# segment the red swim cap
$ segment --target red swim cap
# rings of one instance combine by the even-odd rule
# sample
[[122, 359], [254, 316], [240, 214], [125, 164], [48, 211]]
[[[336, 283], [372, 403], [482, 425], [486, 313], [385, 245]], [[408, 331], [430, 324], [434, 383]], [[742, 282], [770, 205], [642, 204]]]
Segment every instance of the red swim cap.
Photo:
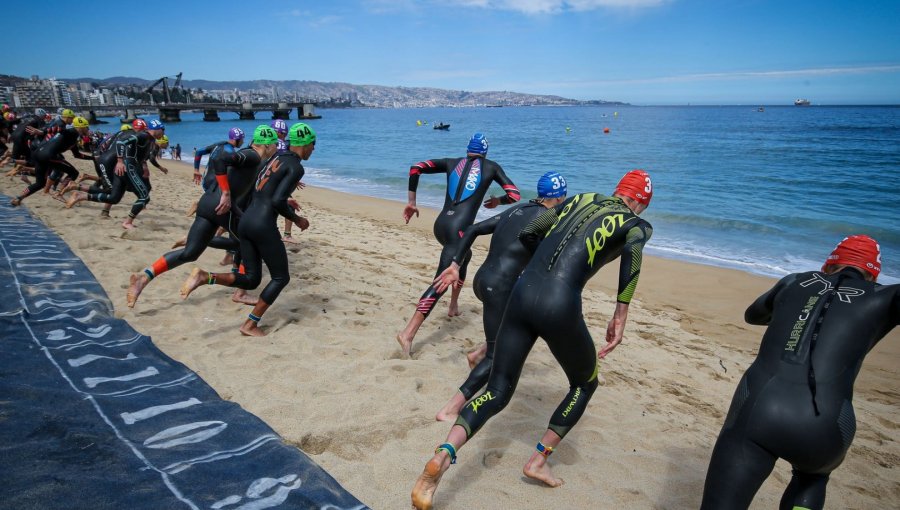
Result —
[[842, 240], [827, 258], [822, 268], [823, 272], [829, 265], [845, 265], [858, 268], [872, 275], [876, 281], [881, 269], [881, 256], [880, 247], [876, 241], [867, 235], [853, 235]]
[[616, 187], [614, 194], [618, 194], [632, 199], [644, 205], [649, 205], [652, 195], [652, 183], [649, 174], [643, 170], [635, 169], [625, 174]]

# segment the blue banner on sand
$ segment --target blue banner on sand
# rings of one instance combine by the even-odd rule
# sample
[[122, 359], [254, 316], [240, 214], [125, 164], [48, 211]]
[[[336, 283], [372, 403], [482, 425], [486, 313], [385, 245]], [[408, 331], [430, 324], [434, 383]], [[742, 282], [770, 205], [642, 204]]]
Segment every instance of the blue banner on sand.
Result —
[[22, 208], [10, 208], [8, 198], [0, 194], [0, 474], [0, 508], [54, 508], [205, 509], [222, 510], [282, 508], [329, 510], [367, 508], [301, 451], [285, 442], [265, 424], [235, 403], [225, 401], [190, 369], [164, 355], [151, 341], [114, 316], [112, 304], [89, 270], [61, 239]]

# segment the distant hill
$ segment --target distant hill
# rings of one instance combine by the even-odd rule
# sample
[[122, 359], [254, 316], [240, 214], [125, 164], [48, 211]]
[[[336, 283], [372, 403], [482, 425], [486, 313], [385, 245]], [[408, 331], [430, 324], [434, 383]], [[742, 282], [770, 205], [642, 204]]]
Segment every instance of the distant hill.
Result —
[[[475, 92], [422, 87], [396, 87], [376, 85], [359, 85], [337, 82], [323, 82], [303, 80], [258, 80], [236, 81], [185, 80], [181, 83], [186, 87], [207, 90], [237, 90], [243, 92], [259, 92], [269, 94], [274, 92], [283, 97], [297, 95], [301, 97], [326, 98], [355, 97], [362, 105], [380, 107], [412, 107], [490, 105], [510, 106], [533, 105], [575, 105], [626, 104], [619, 102], [600, 100], [583, 101], [552, 95], [541, 95], [502, 91]], [[70, 78], [63, 80], [69, 83], [89, 82], [108, 87], [134, 85], [146, 86], [155, 81], [141, 78], [117, 76], [103, 79], [89, 78]]]

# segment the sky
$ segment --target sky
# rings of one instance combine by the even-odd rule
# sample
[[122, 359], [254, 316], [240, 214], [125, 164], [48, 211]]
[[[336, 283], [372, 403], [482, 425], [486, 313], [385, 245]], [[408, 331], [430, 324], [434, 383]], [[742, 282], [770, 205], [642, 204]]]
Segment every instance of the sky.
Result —
[[[176, 2], [157, 0], [135, 10], [126, 3], [50, 1], [44, 2], [14, 2], [4, 7], [6, 38], [13, 45], [0, 62], [0, 74], [65, 78], [131, 76], [151, 79], [183, 72], [185, 79], [230, 80], [300, 80], [479, 91], [500, 90], [642, 104], [791, 104], [796, 98], [807, 98], [814, 104], [900, 104], [900, 0], [839, 1], [831, 0], [364, 0], [238, 2], [197, 0]], [[39, 38], [34, 27], [46, 28]]]

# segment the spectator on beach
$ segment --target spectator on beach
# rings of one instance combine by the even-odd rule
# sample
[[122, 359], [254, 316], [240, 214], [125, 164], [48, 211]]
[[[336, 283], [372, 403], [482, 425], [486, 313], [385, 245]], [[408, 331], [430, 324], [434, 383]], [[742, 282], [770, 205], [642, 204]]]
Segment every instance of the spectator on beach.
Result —
[[181, 148], [180, 143], [175, 145], [174, 150], [174, 159], [177, 160], [181, 160]]

